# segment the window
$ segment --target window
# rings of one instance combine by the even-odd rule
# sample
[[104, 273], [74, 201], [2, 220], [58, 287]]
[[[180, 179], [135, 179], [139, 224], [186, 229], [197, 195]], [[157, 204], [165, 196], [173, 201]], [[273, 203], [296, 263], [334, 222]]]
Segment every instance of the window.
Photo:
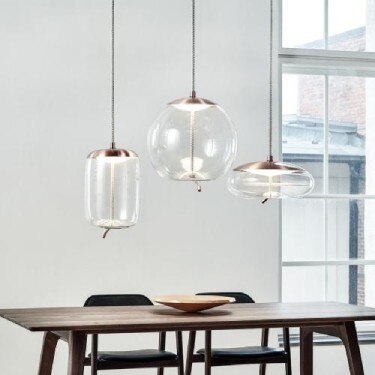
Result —
[[[278, 57], [281, 87], [279, 104], [279, 116], [281, 127], [281, 153], [284, 161], [294, 163], [307, 169], [315, 177], [315, 187], [312, 195], [304, 199], [286, 200], [282, 202], [282, 301], [302, 301], [333, 300], [355, 304], [364, 304], [375, 307], [375, 104], [375, 0], [279, 0], [279, 34]], [[364, 329], [370, 329], [368, 323], [363, 323]]]
[[371, 0], [283, 0], [282, 7], [282, 33], [283, 37], [282, 44], [284, 48], [318, 49], [322, 49], [346, 51], [374, 51], [375, 45], [373, 38], [375, 30], [373, 23], [375, 19], [373, 14], [375, 7]]

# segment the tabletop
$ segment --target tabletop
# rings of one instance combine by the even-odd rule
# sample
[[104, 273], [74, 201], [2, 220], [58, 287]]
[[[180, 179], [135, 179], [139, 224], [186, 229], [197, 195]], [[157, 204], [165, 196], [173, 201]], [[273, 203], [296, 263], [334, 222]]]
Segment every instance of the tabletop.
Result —
[[93, 333], [149, 332], [187, 330], [209, 330], [275, 327], [292, 327], [326, 325], [354, 321], [375, 320], [375, 308], [364, 307], [333, 302], [314, 302], [310, 303], [263, 303], [226, 305], [199, 313], [186, 313], [162, 306], [103, 307], [64, 307], [44, 308], [4, 309], [0, 310], [0, 316], [30, 331], [81, 331]]

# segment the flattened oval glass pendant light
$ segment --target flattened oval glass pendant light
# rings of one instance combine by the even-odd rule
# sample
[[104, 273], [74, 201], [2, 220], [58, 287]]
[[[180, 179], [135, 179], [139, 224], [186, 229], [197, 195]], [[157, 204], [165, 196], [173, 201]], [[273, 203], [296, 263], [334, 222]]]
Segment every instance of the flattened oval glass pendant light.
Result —
[[302, 197], [310, 193], [314, 186], [314, 180], [310, 173], [304, 169], [296, 165], [279, 162], [274, 162], [271, 158], [264, 162], [256, 162], [250, 163], [237, 167], [232, 171], [228, 181], [228, 188], [233, 194], [242, 198], [254, 198], [258, 197], [263, 198], [263, 202], [271, 198], [278, 199], [292, 197]]
[[199, 182], [214, 180], [221, 176], [229, 170], [234, 160], [237, 147], [237, 137], [233, 123], [223, 109], [213, 102], [196, 96], [195, 87], [195, 0], [192, 0], [192, 32], [192, 95], [188, 97], [172, 101], [159, 116], [148, 133], [148, 151], [152, 164], [160, 176], [181, 181], [191, 181], [197, 183], [198, 191], [202, 191]]
[[117, 149], [115, 146], [114, 133], [114, 0], [112, 0], [112, 125], [112, 140], [111, 147], [107, 149], [93, 151], [88, 155], [86, 163], [85, 198], [85, 207], [87, 220], [92, 224], [105, 229], [103, 237], [104, 239], [109, 230], [125, 228], [135, 225], [137, 223], [139, 210], [139, 160], [137, 155], [134, 151], [123, 149]]
[[270, 12], [271, 16], [270, 29], [270, 93], [269, 144], [269, 156], [266, 161], [252, 162], [236, 167], [231, 173], [228, 180], [228, 188], [233, 194], [242, 198], [254, 198], [258, 197], [262, 198], [262, 203], [265, 203], [268, 199], [297, 198], [308, 195], [313, 189], [314, 185], [314, 180], [311, 174], [304, 169], [298, 166], [281, 162], [274, 162], [272, 154], [272, 70], [273, 61], [272, 57], [273, 49], [273, 0], [270, 0]]

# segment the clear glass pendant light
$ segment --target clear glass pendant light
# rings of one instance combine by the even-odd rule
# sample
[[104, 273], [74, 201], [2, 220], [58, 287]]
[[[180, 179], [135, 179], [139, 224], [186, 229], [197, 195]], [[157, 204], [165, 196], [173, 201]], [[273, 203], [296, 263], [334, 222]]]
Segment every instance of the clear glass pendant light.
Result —
[[269, 130], [269, 155], [266, 161], [254, 162], [242, 165], [234, 169], [231, 173], [228, 180], [228, 188], [233, 194], [242, 198], [254, 198], [258, 197], [262, 198], [262, 203], [264, 203], [269, 199], [292, 198], [299, 198], [307, 195], [313, 190], [314, 184], [314, 180], [311, 174], [304, 169], [298, 166], [281, 162], [274, 162], [272, 154], [272, 116], [273, 104], [272, 100], [273, 48], [273, 0], [270, 0], [270, 12], [271, 16], [270, 25], [270, 88], [269, 93], [270, 97]]
[[88, 155], [86, 163], [85, 196], [85, 208], [87, 220], [92, 224], [105, 229], [103, 236], [105, 238], [109, 230], [125, 228], [135, 225], [138, 219], [139, 207], [139, 160], [137, 154], [130, 150], [116, 148], [115, 143], [115, 116], [114, 107], [115, 103], [114, 56], [114, 24], [115, 20], [114, 5], [114, 0], [112, 0], [112, 115], [111, 129], [112, 137], [111, 147], [107, 149], [95, 150]]
[[200, 192], [201, 190], [200, 181], [208, 181], [217, 179], [229, 170], [235, 158], [237, 146], [237, 137], [233, 123], [223, 109], [218, 105], [209, 100], [197, 97], [195, 89], [196, 64], [195, 41], [196, 28], [195, 15], [195, 0], [192, 0], [192, 87], [191, 96], [172, 101], [158, 117], [148, 133], [148, 151], [152, 164], [160, 176], [180, 181], [191, 181], [196, 183]]

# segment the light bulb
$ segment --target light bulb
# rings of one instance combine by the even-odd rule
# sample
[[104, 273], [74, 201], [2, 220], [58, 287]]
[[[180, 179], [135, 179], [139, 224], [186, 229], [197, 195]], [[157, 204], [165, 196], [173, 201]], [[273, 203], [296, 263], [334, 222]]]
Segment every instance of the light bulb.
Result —
[[99, 163], [115, 164], [126, 163], [131, 163], [131, 161], [139, 158], [131, 157], [103, 157], [97, 159]]
[[188, 172], [197, 172], [201, 170], [203, 165], [203, 159], [196, 157], [190, 158], [192, 157], [186, 157], [181, 160], [181, 164], [184, 170]]
[[173, 107], [179, 110], [183, 111], [192, 112], [196, 112], [200, 111], [213, 107], [213, 105], [205, 104], [197, 104], [193, 103], [195, 104], [172, 104]]
[[291, 172], [286, 170], [278, 169], [256, 169], [251, 172], [255, 175], [258, 175], [270, 177], [274, 177], [284, 175], [291, 174]]

